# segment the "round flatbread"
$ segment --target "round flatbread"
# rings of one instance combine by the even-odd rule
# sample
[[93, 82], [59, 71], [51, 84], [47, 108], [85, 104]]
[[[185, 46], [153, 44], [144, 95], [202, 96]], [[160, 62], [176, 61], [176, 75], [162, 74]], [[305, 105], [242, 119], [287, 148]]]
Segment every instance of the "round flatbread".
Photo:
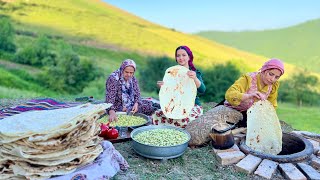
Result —
[[254, 103], [247, 111], [247, 126], [246, 145], [252, 149], [260, 152], [269, 154], [276, 155], [281, 152], [282, 148], [282, 132], [280, 123], [275, 110], [271, 103], [267, 100], [263, 101], [259, 101]]
[[188, 69], [180, 65], [176, 65], [167, 69], [164, 76], [163, 81], [164, 83], [160, 89], [159, 96], [161, 108], [166, 117], [174, 119], [182, 119], [188, 117], [188, 116], [195, 104], [195, 101], [197, 90], [194, 80], [187, 75]]

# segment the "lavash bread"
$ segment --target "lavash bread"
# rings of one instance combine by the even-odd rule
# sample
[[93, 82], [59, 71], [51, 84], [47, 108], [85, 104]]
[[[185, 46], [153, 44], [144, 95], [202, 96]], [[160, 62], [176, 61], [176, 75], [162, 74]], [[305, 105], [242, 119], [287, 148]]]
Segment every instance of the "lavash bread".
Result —
[[164, 84], [162, 86], [159, 93], [159, 97], [161, 108], [163, 112], [167, 118], [178, 119], [182, 119], [188, 117], [188, 116], [195, 104], [195, 101], [197, 90], [196, 86], [193, 79], [188, 76], [187, 73], [190, 70], [180, 65], [176, 65], [171, 67], [166, 70], [163, 79]]
[[212, 127], [215, 127], [220, 126], [228, 122], [236, 123], [243, 119], [243, 115], [239, 112], [238, 111], [228, 107], [223, 106], [225, 105], [220, 105], [208, 111], [198, 118], [188, 124], [185, 129], [190, 133], [191, 137], [189, 144], [191, 146], [195, 146], [202, 145], [210, 141], [210, 139], [209, 135], [211, 132]]
[[0, 179], [46, 179], [56, 175], [62, 175], [70, 173], [74, 171], [78, 168], [91, 162], [104, 150], [100, 144], [102, 140], [98, 135], [100, 130], [97, 120], [112, 104], [85, 104], [70, 108], [51, 110], [35, 111], [31, 111], [12, 116], [5, 118], [0, 121], [0, 170], [1, 174]]
[[281, 152], [282, 148], [282, 132], [280, 123], [275, 110], [271, 103], [266, 100], [260, 101], [254, 103], [247, 111], [247, 126], [246, 145], [252, 149], [259, 152], [271, 154], [276, 155]]

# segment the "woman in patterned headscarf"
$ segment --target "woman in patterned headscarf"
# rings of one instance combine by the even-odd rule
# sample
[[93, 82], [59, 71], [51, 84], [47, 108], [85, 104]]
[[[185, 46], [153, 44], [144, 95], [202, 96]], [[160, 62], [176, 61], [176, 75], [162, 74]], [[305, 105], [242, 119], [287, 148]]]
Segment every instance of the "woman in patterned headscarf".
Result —
[[116, 114], [117, 111], [129, 112], [130, 111], [134, 113], [138, 112], [143, 114], [150, 115], [154, 112], [152, 105], [152, 102], [148, 101], [141, 100], [140, 94], [140, 90], [137, 79], [133, 76], [136, 70], [136, 65], [134, 61], [130, 59], [125, 59], [122, 63], [119, 69], [113, 72], [108, 78], [106, 82], [106, 98], [105, 102], [114, 104], [107, 110], [109, 116], [109, 120], [112, 121], [117, 119]]
[[277, 59], [271, 59], [264, 63], [259, 72], [254, 72], [246, 74], [239, 78], [226, 92], [225, 96], [226, 100], [218, 104], [223, 104], [226, 106], [239, 111], [244, 115], [243, 121], [239, 121], [239, 126], [246, 126], [246, 111], [252, 106], [255, 101], [262, 100], [266, 100], [270, 101], [272, 105], [276, 108], [277, 106], [277, 100], [279, 85], [279, 79], [284, 73], [284, 66], [282, 61]]
[[[200, 94], [204, 93], [206, 89], [205, 85], [202, 79], [202, 73], [198, 70], [197, 70], [193, 64], [193, 54], [189, 47], [185, 46], [180, 46], [176, 48], [175, 55], [176, 62], [180, 65], [185, 67], [189, 69], [187, 73], [188, 76], [193, 79], [194, 82], [197, 88], [197, 93]], [[194, 107], [192, 109], [187, 118], [181, 119], [177, 119], [167, 118], [164, 114], [161, 109], [158, 109], [152, 117], [153, 124], [158, 125], [165, 125], [181, 127], [181, 128], [185, 128], [189, 122], [190, 122], [197, 118], [203, 114], [203, 110], [198, 96], [196, 96], [195, 103]], [[158, 81], [157, 83], [160, 88], [163, 84], [163, 81]]]

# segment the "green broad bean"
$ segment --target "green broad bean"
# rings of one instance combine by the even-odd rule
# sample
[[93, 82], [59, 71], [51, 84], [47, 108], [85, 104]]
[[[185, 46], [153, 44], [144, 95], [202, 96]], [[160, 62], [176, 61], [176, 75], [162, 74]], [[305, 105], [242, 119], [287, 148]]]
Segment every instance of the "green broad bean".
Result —
[[185, 143], [188, 139], [188, 135], [180, 131], [173, 129], [151, 129], [153, 130], [144, 131], [140, 133], [139, 133], [133, 137], [134, 140], [140, 143], [149, 145], [154, 146], [172, 146], [179, 145]]
[[[137, 126], [145, 124], [147, 121], [147, 120], [141, 117], [136, 116], [122, 115], [118, 115], [117, 117], [117, 121], [110, 122], [109, 126], [113, 127], [118, 126]], [[100, 123], [108, 123], [109, 121], [108, 117], [106, 116], [99, 120]]]

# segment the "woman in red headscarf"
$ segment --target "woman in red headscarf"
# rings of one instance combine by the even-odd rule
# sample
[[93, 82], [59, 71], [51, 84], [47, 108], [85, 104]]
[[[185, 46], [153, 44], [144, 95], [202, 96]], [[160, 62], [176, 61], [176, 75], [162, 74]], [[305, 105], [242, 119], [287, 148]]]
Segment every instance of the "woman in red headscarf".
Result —
[[[205, 92], [206, 88], [202, 78], [202, 74], [198, 69], [197, 70], [193, 64], [193, 54], [189, 47], [185, 46], [180, 46], [176, 48], [175, 55], [176, 62], [180, 65], [185, 67], [189, 69], [187, 73], [188, 76], [193, 79], [195, 84], [197, 88], [197, 94], [201, 93], [201, 94]], [[175, 119], [167, 118], [164, 114], [161, 109], [157, 110], [153, 116], [153, 124], [158, 125], [162, 124], [163, 125], [168, 125], [175, 126], [183, 128], [185, 128], [188, 123], [193, 120], [197, 118], [203, 114], [203, 110], [198, 96], [196, 96], [195, 103], [195, 105], [191, 112], [190, 111], [189, 117], [182, 119]], [[160, 88], [163, 84], [163, 81], [158, 81], [157, 84]]]
[[279, 79], [284, 73], [284, 66], [282, 61], [277, 59], [270, 59], [269, 61], [265, 62], [260, 71], [256, 72], [249, 73], [242, 76], [227, 90], [225, 96], [226, 100], [217, 105], [223, 104], [226, 106], [239, 111], [242, 112], [243, 116], [244, 116], [243, 120], [239, 122], [239, 126], [246, 126], [246, 112], [253, 104], [255, 102], [259, 100], [266, 100], [270, 101], [275, 108], [277, 107], [277, 100], [279, 85]]

